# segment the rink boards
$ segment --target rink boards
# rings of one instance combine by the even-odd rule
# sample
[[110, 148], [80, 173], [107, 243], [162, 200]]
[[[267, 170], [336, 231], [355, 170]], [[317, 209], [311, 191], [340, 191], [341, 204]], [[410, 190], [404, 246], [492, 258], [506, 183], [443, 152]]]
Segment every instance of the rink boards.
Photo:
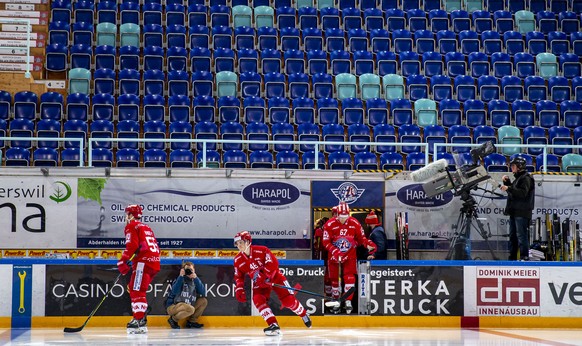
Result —
[[[369, 315], [330, 315], [325, 313], [322, 299], [314, 295], [299, 293], [297, 297], [313, 317], [314, 324], [322, 326], [385, 327], [480, 327], [579, 327], [582, 317], [582, 267], [579, 263], [480, 261], [376, 261], [371, 263], [369, 272], [359, 272], [354, 302], [363, 307], [369, 301]], [[118, 274], [114, 260], [0, 259], [0, 296], [4, 297], [0, 310], [0, 328], [59, 327], [81, 325], [111, 287], [111, 292], [88, 326], [120, 326], [130, 320], [130, 303], [125, 278], [115, 286], [111, 286]], [[263, 325], [262, 319], [251, 306], [250, 281], [245, 282], [249, 301], [240, 304], [234, 297], [232, 260], [210, 260], [196, 259], [196, 270], [206, 286], [209, 303], [201, 321], [211, 327], [239, 327]], [[152, 308], [149, 320], [150, 325], [166, 326], [165, 298], [180, 267], [181, 259], [164, 259], [162, 269], [150, 286], [147, 300]], [[323, 293], [323, 261], [308, 261], [281, 260], [280, 265], [291, 286], [315, 293]], [[281, 310], [279, 300], [272, 295], [270, 304], [282, 325], [301, 326], [301, 321], [288, 310]]]

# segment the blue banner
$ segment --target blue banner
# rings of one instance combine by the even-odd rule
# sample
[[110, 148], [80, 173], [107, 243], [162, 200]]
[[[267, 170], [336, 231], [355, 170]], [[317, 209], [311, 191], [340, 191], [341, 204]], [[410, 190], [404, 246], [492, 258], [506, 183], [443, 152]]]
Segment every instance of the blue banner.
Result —
[[30, 328], [31, 324], [32, 276], [32, 265], [14, 265], [13, 268], [12, 303], [12, 320], [11, 328]]
[[385, 185], [383, 182], [339, 181], [312, 181], [312, 208], [322, 208], [335, 206], [341, 201], [347, 202], [351, 208], [378, 208], [384, 206], [384, 193]]

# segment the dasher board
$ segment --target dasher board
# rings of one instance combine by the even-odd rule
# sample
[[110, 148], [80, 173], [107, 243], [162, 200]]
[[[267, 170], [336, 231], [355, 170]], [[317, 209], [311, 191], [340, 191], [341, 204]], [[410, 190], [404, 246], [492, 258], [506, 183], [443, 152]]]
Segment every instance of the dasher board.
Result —
[[28, 46], [27, 44], [27, 40], [16, 40], [0, 39], [0, 47], [31, 47], [35, 47], [37, 48], [44, 47], [44, 41], [34, 40], [30, 40]]
[[[46, 25], [48, 22], [48, 18], [26, 18], [18, 19], [20, 18], [15, 18], [12, 16], [4, 16], [0, 15], [0, 23], [13, 24], [21, 24], [26, 25], [27, 21], [32, 25]], [[13, 11], [8, 11], [11, 12]]]
[[48, 2], [48, 0], [0, 0], [0, 3], [4, 3], [23, 4], [47, 4]]
[[[0, 55], [0, 63], [26, 63], [26, 56], [10, 55]], [[29, 56], [28, 62], [33, 63], [42, 63], [42, 59], [41, 57]]]
[[42, 64], [38, 63], [31, 64], [21, 63], [0, 63], [0, 71], [26, 71], [27, 69], [27, 65], [29, 65], [31, 71], [41, 71], [42, 69]]
[[32, 32], [32, 25], [20, 24], [0, 24], [1, 31], [6, 32]]
[[29, 33], [29, 34], [25, 32], [0, 32], [0, 39], [24, 40], [26, 40], [28, 35], [30, 35], [30, 39], [33, 40], [44, 40], [47, 36], [43, 33]]

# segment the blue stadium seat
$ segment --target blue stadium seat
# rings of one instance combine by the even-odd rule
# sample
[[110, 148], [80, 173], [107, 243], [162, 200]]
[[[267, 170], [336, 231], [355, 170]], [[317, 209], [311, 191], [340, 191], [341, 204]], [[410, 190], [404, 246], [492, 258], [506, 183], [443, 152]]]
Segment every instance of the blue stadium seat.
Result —
[[92, 157], [92, 161], [91, 165], [94, 167], [112, 167], [113, 165], [113, 153], [111, 149], [103, 148], [93, 148], [91, 152]]
[[310, 96], [310, 82], [309, 84], [310, 79], [308, 75], [304, 73], [295, 73], [289, 75], [288, 78], [289, 92], [290, 98], [295, 99], [297, 98], [308, 97]]
[[186, 49], [182, 47], [172, 46], [167, 49], [166, 58], [168, 70], [171, 74], [172, 71], [186, 71], [187, 67], [188, 53]]
[[454, 99], [445, 98], [440, 101], [439, 107], [439, 111], [442, 124], [445, 128], [448, 128], [455, 125], [461, 125], [463, 120], [460, 103]]
[[388, 124], [388, 109], [386, 100], [382, 98], [372, 98], [366, 100], [367, 124], [373, 127], [379, 124]]
[[[84, 148], [86, 144], [87, 135], [88, 131], [88, 126], [87, 122], [82, 120], [76, 119], [71, 119], [64, 122], [63, 127], [63, 134], [65, 138], [82, 138], [83, 142], [82, 147]], [[64, 148], [79, 148], [79, 142], [70, 140], [72, 141], [64, 141]]]
[[[503, 34], [508, 31], [512, 31], [514, 27], [514, 22], [512, 13], [517, 12], [514, 10], [507, 11], [499, 9], [493, 12], [493, 19], [495, 23], [495, 27], [497, 31], [501, 34]], [[512, 1], [514, 0], [509, 0]]]
[[401, 29], [392, 31], [392, 39], [394, 52], [397, 53], [405, 52], [413, 50], [413, 40], [412, 35], [409, 30], [404, 29]]
[[571, 79], [582, 75], [582, 65], [579, 60], [577, 54], [564, 53], [559, 56], [559, 61], [560, 69], [564, 77]]
[[[302, 168], [305, 169], [326, 169], [326, 161], [324, 153], [321, 152], [309, 151], [302, 154]], [[316, 157], [317, 159], [317, 164], [316, 161]]]
[[496, 145], [497, 142], [497, 138], [495, 133], [495, 129], [493, 127], [485, 125], [479, 125], [473, 129], [473, 142], [476, 144], [481, 144], [486, 142], [489, 141]]
[[[420, 128], [415, 124], [404, 124], [399, 127], [398, 132], [399, 142], [403, 143], [412, 144], [423, 143]], [[414, 152], [418, 152], [421, 150], [419, 146], [413, 145], [404, 145], [399, 148], [401, 152], [409, 154]]]
[[412, 75], [417, 75], [421, 74], [421, 65], [419, 55], [418, 53], [410, 51], [404, 51], [399, 54], [400, 67], [401, 75], [405, 77]]
[[511, 115], [509, 105], [509, 103], [503, 100], [494, 99], [489, 101], [487, 107], [489, 115], [488, 116], [491, 125], [495, 128], [511, 124]]
[[479, 91], [479, 95], [482, 101], [488, 102], [494, 99], [500, 99], [500, 90], [499, 81], [496, 77], [487, 75], [482, 75], [484, 76], [479, 77], [477, 81], [477, 86]]
[[160, 70], [145, 70], [143, 77], [143, 94], [147, 96], [156, 95], [164, 95], [166, 77], [166, 73]]
[[265, 122], [266, 118], [265, 119], [266, 109], [265, 101], [263, 98], [252, 96], [248, 96], [250, 97], [245, 97], [243, 101], [244, 121], [246, 123], [258, 122], [261, 123]]
[[[470, 130], [468, 126], [462, 125], [454, 125], [449, 128], [448, 135], [449, 142], [453, 144], [472, 144], [472, 138], [470, 135]], [[451, 148], [452, 153], [468, 153], [471, 148], [467, 146], [456, 146]]]
[[143, 99], [143, 111], [144, 121], [157, 121], [162, 122], [166, 120], [166, 116], [165, 112], [166, 108], [165, 106], [166, 104], [165, 99], [162, 95], [156, 94], [147, 94]]
[[526, 92], [528, 101], [535, 102], [542, 100], [545, 100], [547, 97], [547, 88], [545, 82], [543, 78], [539, 76], [530, 76], [525, 78], [524, 83], [524, 88]]
[[489, 61], [489, 57], [485, 53], [479, 52], [471, 52], [468, 56], [468, 62], [470, 74], [473, 77], [478, 78], [485, 75], [489, 75], [490, 67]]
[[404, 170], [404, 159], [402, 153], [392, 152], [386, 152], [380, 155], [380, 165], [383, 170]]
[[93, 78], [93, 93], [96, 94], [111, 94], [111, 95], [115, 93], [115, 88], [116, 74], [114, 70], [105, 68], [95, 70]]
[[506, 157], [502, 154], [496, 153], [492, 153], [484, 157], [484, 165], [488, 172], [509, 172], [509, 168], [508, 166]]
[[560, 118], [563, 122], [564, 126], [571, 129], [574, 129], [582, 125], [582, 106], [578, 101], [567, 100], [560, 103]]
[[551, 154], [547, 154], [546, 159], [546, 164], [544, 168], [543, 154], [540, 154], [536, 156], [536, 171], [542, 171], [545, 169], [549, 172], [561, 172], [561, 168], [559, 164], [559, 160], [558, 156]]
[[407, 155], [406, 160], [406, 169], [410, 171], [413, 171], [421, 168], [427, 164], [425, 156], [425, 154], [420, 152], [412, 152]]
[[[215, 140], [218, 139], [218, 128], [216, 124], [212, 122], [199, 122], [195, 124], [194, 135], [195, 139], [211, 139]], [[217, 150], [217, 144], [210, 142], [206, 142], [205, 150]], [[196, 150], [201, 151], [199, 150], [204, 150], [204, 143], [200, 142], [196, 144]]]
[[515, 76], [510, 75], [506, 75], [501, 78], [501, 88], [503, 96], [506, 101], [511, 102], [518, 100], [524, 99], [524, 88], [522, 84], [522, 80]]
[[431, 81], [430, 83], [432, 91], [433, 99], [436, 101], [441, 101], [447, 99], [453, 99], [453, 85], [450, 78], [445, 75], [435, 75], [431, 77]]
[[571, 90], [568, 79], [565, 77], [559, 76], [555, 76], [548, 79], [548, 85], [549, 95], [551, 100], [558, 103], [567, 100], [571, 100]]
[[[298, 141], [320, 141], [321, 137], [321, 132], [319, 127], [317, 124], [305, 122], [298, 125], [297, 128]], [[309, 144], [299, 144], [299, 151], [303, 153], [306, 152], [315, 150], [315, 145]]]
[[373, 74], [375, 70], [374, 64], [374, 60], [372, 52], [361, 50], [363, 51], [355, 51], [353, 55], [354, 59], [355, 71], [356, 76], [360, 76], [364, 74]]
[[11, 147], [6, 150], [5, 155], [5, 166], [30, 166], [30, 152], [27, 148], [17, 147]]
[[[40, 119], [51, 119], [60, 121], [62, 119], [64, 98], [61, 93], [55, 92], [46, 92], [41, 95], [40, 100], [40, 110], [39, 115]], [[3, 98], [0, 94], [0, 119], [8, 119], [9, 112], [10, 108], [10, 96], [8, 93], [8, 98]], [[3, 107], [5, 111], [1, 110]]]
[[413, 124], [412, 107], [410, 99], [395, 99], [390, 101], [390, 109], [393, 121], [393, 125], [398, 127], [407, 124]]
[[144, 167], [151, 168], [166, 168], [167, 155], [165, 151], [160, 149], [146, 149], [143, 154], [143, 161]]
[[183, 149], [175, 149], [170, 152], [170, 167], [175, 168], [194, 168], [194, 155], [191, 150]]
[[455, 32], [447, 30], [439, 30], [436, 35], [436, 40], [438, 44], [438, 53], [445, 54], [449, 52], [457, 52], [458, 46]]
[[341, 101], [342, 105], [341, 106], [343, 114], [343, 125], [350, 125], [356, 123], [363, 124], [364, 118], [364, 109], [362, 100], [355, 98], [346, 98]]
[[33, 155], [33, 165], [39, 167], [56, 167], [59, 159], [59, 156], [57, 150], [53, 148], [43, 147], [39, 147], [34, 150]]
[[536, 119], [533, 107], [533, 105], [530, 101], [522, 100], [515, 100], [512, 104], [512, 119], [514, 120], [515, 126], [521, 129], [534, 124]]
[[300, 32], [298, 28], [292, 27], [284, 27], [280, 29], [281, 50], [285, 51], [291, 49], [300, 50]]
[[378, 170], [378, 160], [375, 154], [368, 151], [360, 152], [354, 154], [354, 165], [356, 170]]
[[121, 141], [117, 142], [118, 150], [125, 149], [129, 149], [138, 150], [138, 142], [133, 140], [138, 138], [140, 133], [140, 125], [137, 121], [133, 120], [120, 120], [117, 124], [117, 129], [116, 134], [118, 139], [129, 139], [126, 141]]
[[449, 77], [455, 77], [461, 75], [465, 75], [467, 70], [467, 65], [464, 54], [459, 52], [452, 51], [445, 54], [445, 64], [447, 69], [447, 73]]
[[[226, 140], [244, 140], [244, 129], [242, 125], [238, 122], [226, 122], [221, 124], [220, 129], [220, 133], [221, 139]], [[226, 151], [229, 150], [243, 150], [243, 143], [222, 143], [222, 149]]]
[[503, 39], [506, 49], [506, 53], [512, 56], [519, 53], [525, 52], [525, 41], [521, 33], [517, 31], [506, 31], [503, 35]]
[[353, 143], [349, 147], [349, 151], [353, 153], [367, 151], [371, 150], [369, 144], [355, 144], [361, 142], [370, 142], [371, 139], [370, 134], [370, 129], [367, 125], [360, 123], [354, 123], [349, 125], [347, 131], [349, 141]]
[[[176, 121], [170, 122], [169, 129], [169, 139], [192, 140], [193, 126], [188, 122], [184, 121]], [[192, 142], [170, 142], [170, 150], [191, 150], [192, 146]]]
[[370, 31], [370, 37], [372, 52], [389, 51], [391, 47], [390, 33], [386, 30], [381, 28], [377, 28]]
[[[252, 122], [247, 124], [246, 128], [247, 140], [258, 140], [265, 141], [270, 139], [270, 134], [269, 127], [265, 123], [261, 122]], [[263, 143], [249, 143], [248, 146], [249, 151], [260, 150], [269, 150], [269, 144]]]
[[384, 76], [388, 74], [397, 74], [398, 70], [397, 57], [395, 53], [390, 51], [381, 51], [376, 54], [376, 61], [378, 68], [378, 73], [380, 76]]
[[174, 122], [181, 121], [186, 122], [190, 121], [190, 115], [192, 110], [190, 98], [186, 95], [173, 95], [168, 98], [168, 103], [169, 121]]
[[337, 151], [328, 153], [328, 162], [331, 170], [352, 170], [353, 168], [351, 155], [349, 153], [342, 151]]
[[133, 2], [122, 2], [120, 5], [120, 24], [131, 23], [136, 24], [140, 24], [140, 16], [141, 18], [140, 9], [140, 4]]
[[[295, 131], [293, 126], [289, 123], [274, 123], [271, 128], [272, 137], [274, 141], [295, 141]], [[283, 151], [287, 151], [294, 150], [294, 145], [286, 143], [275, 143], [273, 146], [273, 150], [276, 152]]]
[[471, 52], [475, 52], [480, 51], [480, 41], [478, 37], [478, 33], [474, 31], [468, 30], [464, 30], [458, 33], [458, 40], [460, 48], [461, 53], [467, 55], [471, 53]]
[[379, 153], [392, 152], [397, 151], [395, 145], [381, 145], [380, 143], [397, 143], [396, 132], [394, 126], [387, 124], [376, 124], [373, 129], [373, 133], [374, 141], [378, 143], [374, 148], [375, 151]]
[[441, 54], [437, 52], [426, 52], [422, 54], [421, 61], [423, 66], [424, 76], [431, 77], [435, 75], [441, 75], [444, 73], [444, 69], [443, 58]]
[[471, 128], [481, 125], [485, 125], [487, 122], [487, 117], [485, 109], [485, 105], [483, 101], [479, 100], [471, 99], [467, 99], [463, 105], [463, 109], [465, 113], [466, 125]]
[[323, 34], [321, 30], [316, 27], [309, 27], [302, 30], [303, 43], [305, 51], [314, 50], [323, 50], [324, 45], [323, 44]]
[[300, 97], [302, 98], [297, 98], [293, 99], [293, 115], [294, 123], [298, 125], [304, 123], [315, 123], [315, 104], [312, 98]]
[[408, 88], [408, 94], [411, 101], [414, 101], [425, 98], [428, 98], [428, 83], [427, 78], [423, 75], [418, 75], [414, 74], [408, 76], [406, 80], [407, 90]]
[[341, 50], [338, 50], [330, 52], [331, 71], [334, 76], [344, 73], [351, 73], [352, 68], [351, 63], [351, 57], [349, 52]]
[[[56, 72], [61, 72], [66, 71], [67, 67], [67, 63], [69, 51], [66, 45], [62, 44], [51, 44], [46, 47], [45, 63], [45, 67], [47, 71]], [[75, 62], [75, 68], [80, 67], [86, 68], [86, 64], [81, 66], [78, 62], [78, 58], [74, 59], [76, 60], [71, 60], [72, 63]]]
[[210, 72], [206, 71], [198, 71], [193, 73], [192, 74], [192, 80], [193, 96], [212, 96], [213, 86], [213, 76]]
[[273, 154], [268, 151], [257, 150], [249, 153], [249, 164], [251, 168], [261, 168], [272, 169], [274, 161]]
[[466, 75], [459, 75], [454, 78], [454, 83], [456, 98], [461, 102], [471, 99], [477, 99], [477, 90], [475, 86], [475, 81], [473, 77]]
[[[529, 126], [523, 129], [523, 139], [525, 144], [547, 144], [547, 134], [545, 129], [541, 127], [533, 125], [535, 126]], [[529, 147], [526, 152], [531, 155], [538, 155], [543, 152], [543, 148], [539, 148]]]
[[144, 149], [157, 149], [164, 150], [166, 147], [165, 141], [166, 139], [166, 125], [164, 121], [145, 121], [143, 125], [144, 138], [149, 139], [155, 139], [155, 141], [148, 142], [144, 143]]
[[276, 168], [283, 169], [299, 169], [300, 165], [299, 160], [299, 156], [296, 152], [292, 151], [279, 151], [276, 156]]
[[[326, 124], [322, 126], [322, 137], [325, 142], [341, 142], [345, 141], [344, 128], [343, 126], [335, 123], [329, 123], [331, 124]], [[327, 153], [338, 151], [344, 151], [344, 144], [326, 144], [324, 147], [324, 151]]]
[[[564, 126], [553, 126], [548, 129], [548, 143], [554, 145], [573, 145], [573, 137], [571, 132], [569, 128]], [[555, 155], [561, 156], [572, 153], [572, 148], [553, 148], [552, 150]]]
[[[210, 32], [209, 28], [203, 25], [193, 26], [191, 24], [189, 33], [190, 35], [190, 47], [193, 48], [197, 47], [204, 48], [210, 48]], [[144, 30], [145, 32], [145, 25]], [[145, 42], [144, 45], [145, 47]]]
[[139, 96], [131, 94], [123, 94], [118, 96], [117, 101], [117, 112], [119, 121], [128, 120], [138, 121], [140, 117], [140, 101]]
[[88, 120], [89, 108], [90, 100], [88, 95], [80, 93], [72, 93], [67, 96], [66, 115], [67, 120], [79, 120], [86, 121]]
[[114, 121], [114, 114], [115, 98], [110, 94], [95, 94], [92, 98], [92, 120], [95, 121], [101, 120]]
[[62, 168], [63, 167], [76, 167], [82, 165], [82, 160], [80, 163], [80, 152], [78, 148], [66, 148], [61, 151], [61, 156], [60, 160]]
[[[429, 145], [428, 149], [430, 154], [434, 154], [434, 143], [446, 143], [447, 139], [445, 129], [443, 126], [435, 124], [425, 126], [423, 134], [424, 140]], [[441, 146], [437, 149], [437, 153], [445, 152], [446, 148], [447, 147]]]

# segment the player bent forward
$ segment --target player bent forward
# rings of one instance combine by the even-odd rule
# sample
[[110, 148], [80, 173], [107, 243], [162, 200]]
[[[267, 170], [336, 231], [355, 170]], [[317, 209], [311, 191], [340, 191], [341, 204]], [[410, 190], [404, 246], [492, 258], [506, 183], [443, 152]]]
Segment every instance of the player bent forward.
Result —
[[[117, 264], [120, 273], [124, 275], [131, 271], [128, 262], [132, 259], [132, 268], [133, 270], [128, 287], [131, 303], [133, 318], [127, 325], [127, 332], [131, 334], [141, 334], [147, 332], [147, 320], [145, 315], [148, 307], [146, 296], [146, 291], [150, 283], [154, 277], [160, 270], [160, 252], [158, 244], [154, 234], [150, 227], [140, 221], [142, 214], [142, 208], [138, 205], [130, 205], [125, 208], [126, 218], [126, 225], [124, 230], [126, 242], [126, 247], [122, 254], [120, 261]], [[131, 258], [135, 253], [135, 258]]]
[[268, 325], [264, 330], [265, 334], [269, 336], [275, 336], [280, 334], [280, 328], [276, 318], [271, 309], [267, 303], [272, 290], [277, 294], [282, 306], [288, 308], [301, 317], [305, 325], [309, 328], [311, 327], [311, 321], [304, 307], [296, 298], [291, 290], [272, 286], [275, 284], [289, 286], [287, 279], [279, 270], [279, 265], [277, 260], [268, 247], [256, 245], [251, 245], [252, 240], [250, 233], [245, 230], [236, 234], [234, 238], [234, 245], [238, 248], [239, 252], [234, 259], [235, 296], [238, 301], [243, 303], [247, 300], [244, 288], [244, 277], [246, 273], [252, 279], [253, 285], [253, 303]]

